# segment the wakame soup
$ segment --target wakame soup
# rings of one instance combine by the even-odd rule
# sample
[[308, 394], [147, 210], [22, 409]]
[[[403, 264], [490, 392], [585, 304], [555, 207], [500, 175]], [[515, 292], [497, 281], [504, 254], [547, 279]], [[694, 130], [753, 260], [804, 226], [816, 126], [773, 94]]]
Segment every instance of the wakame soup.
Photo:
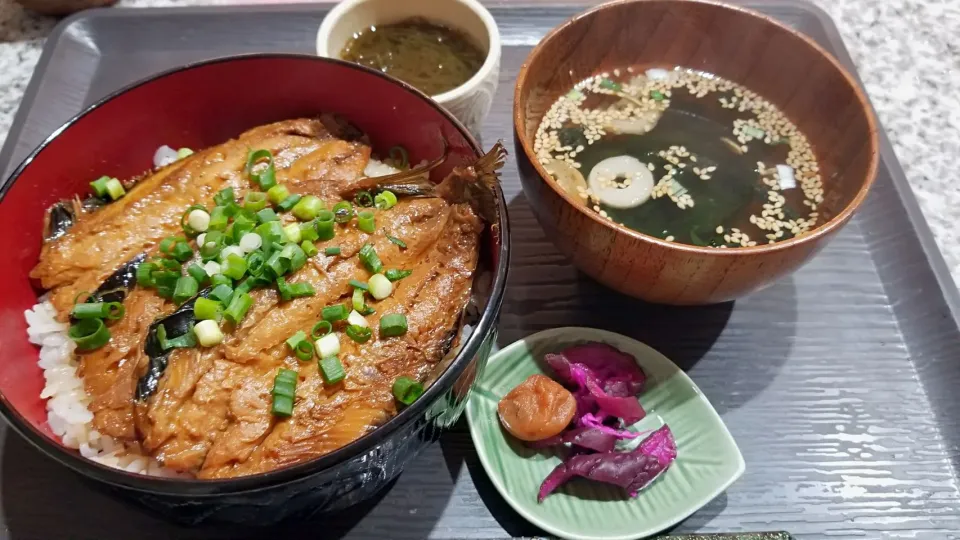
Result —
[[809, 142], [779, 109], [749, 89], [711, 74], [682, 68], [641, 70], [630, 68], [587, 78], [558, 99], [547, 112], [538, 129], [534, 148], [539, 161], [563, 190], [606, 219], [660, 239], [715, 248], [753, 247], [761, 243], [773, 243], [809, 233], [817, 224], [823, 192], [819, 168]]

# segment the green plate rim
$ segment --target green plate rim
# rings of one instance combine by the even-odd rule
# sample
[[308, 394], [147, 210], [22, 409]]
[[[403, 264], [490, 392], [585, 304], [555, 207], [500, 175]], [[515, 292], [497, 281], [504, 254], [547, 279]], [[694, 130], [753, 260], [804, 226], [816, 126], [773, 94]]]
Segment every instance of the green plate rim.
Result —
[[520, 339], [491, 355], [487, 362], [488, 367], [527, 343], [543, 341], [563, 335], [565, 340], [593, 340], [600, 341], [617, 339], [629, 341], [636, 346], [660, 357], [676, 369], [677, 374], [681, 377], [701, 396], [709, 411], [714, 417], [736, 452], [736, 471], [721, 485], [705, 496], [694, 502], [689, 512], [673, 516], [665, 522], [627, 535], [594, 535], [586, 536], [574, 534], [554, 526], [548, 521], [535, 514], [528, 512], [525, 505], [514, 499], [502, 484], [499, 474], [494, 473], [484, 445], [478, 443], [482, 436], [473, 417], [473, 407], [469, 402], [466, 410], [470, 434], [483, 469], [500, 495], [514, 510], [531, 523], [554, 535], [571, 540], [636, 540], [652, 536], [677, 524], [699, 510], [726, 490], [744, 474], [746, 466], [742, 454], [731, 433], [714, 407], [691, 378], [670, 359], [652, 347], [628, 336], [597, 328], [571, 326], [554, 328], [540, 331]]

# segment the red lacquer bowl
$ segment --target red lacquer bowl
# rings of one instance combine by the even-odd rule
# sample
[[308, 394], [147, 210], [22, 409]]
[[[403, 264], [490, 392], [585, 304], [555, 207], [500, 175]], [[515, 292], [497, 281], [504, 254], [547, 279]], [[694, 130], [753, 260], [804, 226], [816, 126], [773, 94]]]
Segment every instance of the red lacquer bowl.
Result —
[[[99, 465], [62, 446], [47, 427], [45, 404], [39, 397], [44, 383], [36, 347], [27, 341], [24, 311], [34, 305], [40, 292], [27, 276], [40, 255], [44, 210], [56, 201], [89, 192], [89, 182], [104, 174], [125, 179], [149, 169], [158, 146], [202, 148], [221, 143], [252, 127], [279, 120], [333, 112], [341, 115], [367, 133], [379, 154], [395, 145], [404, 145], [414, 162], [435, 157], [443, 152], [441, 133], [449, 145], [449, 158], [433, 175], [434, 181], [442, 178], [455, 166], [472, 163], [481, 153], [479, 145], [459, 122], [420, 91], [376, 71], [340, 61], [307, 56], [270, 54], [226, 58], [180, 68], [128, 87], [92, 106], [57, 130], [19, 166], [0, 191], [0, 249], [5, 261], [0, 272], [0, 412], [14, 428], [42, 451], [77, 471], [121, 489], [149, 495], [149, 505], [188, 522], [204, 518], [261, 523], [278, 519], [298, 509], [335, 508], [367, 496], [398, 474], [404, 462], [420, 449], [410, 441], [430, 442], [436, 435], [424, 435], [424, 429], [436, 427], [424, 419], [450, 408], [445, 423], [458, 415], [479, 365], [486, 360], [506, 277], [508, 231], [505, 202], [499, 193], [501, 222], [491, 229], [481, 262], [494, 276], [481, 319], [459, 355], [420, 400], [374, 432], [337, 451], [307, 463], [269, 473], [223, 481], [163, 479], [131, 474]], [[323, 495], [323, 501], [301, 497], [303, 503], [291, 504], [289, 495], [307, 493]], [[272, 501], [284, 502], [279, 513]]]

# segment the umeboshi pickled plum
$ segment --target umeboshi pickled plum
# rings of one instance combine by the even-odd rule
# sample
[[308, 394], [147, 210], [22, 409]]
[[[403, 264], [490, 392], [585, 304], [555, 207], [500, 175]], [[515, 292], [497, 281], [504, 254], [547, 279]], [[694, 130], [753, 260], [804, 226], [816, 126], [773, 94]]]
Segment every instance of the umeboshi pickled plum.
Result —
[[511, 391], [499, 401], [498, 410], [501, 423], [507, 431], [517, 438], [524, 441], [536, 441], [557, 435], [569, 425], [576, 411], [576, 402], [572, 394], [558, 383], [546, 376], [537, 374], [531, 376]]

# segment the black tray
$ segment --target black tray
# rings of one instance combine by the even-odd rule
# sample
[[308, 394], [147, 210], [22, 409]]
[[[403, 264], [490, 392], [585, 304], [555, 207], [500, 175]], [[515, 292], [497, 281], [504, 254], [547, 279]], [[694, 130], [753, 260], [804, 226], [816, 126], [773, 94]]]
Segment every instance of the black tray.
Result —
[[[736, 303], [704, 308], [654, 307], [617, 296], [576, 272], [544, 237], [523, 195], [513, 162], [505, 169], [504, 182], [512, 224], [513, 267], [502, 318], [501, 345], [543, 328], [565, 325], [597, 326], [635, 336], [655, 346], [687, 369], [721, 414], [741, 447], [748, 468], [732, 488], [677, 527], [674, 533], [785, 530], [800, 538], [950, 538], [960, 531], [960, 483], [954, 471], [960, 463], [960, 335], [957, 320], [958, 293], [885, 137], [879, 179], [863, 210], [823, 253], [793, 276]], [[291, 6], [109, 10], [85, 12], [62, 23], [48, 42], [0, 157], [4, 179], [36, 144], [85, 105], [137, 79], [186, 62], [235, 53], [264, 51], [311, 52], [325, 6]], [[424, 453], [379, 500], [335, 517], [270, 532], [270, 536], [378, 538], [501, 538], [541, 534], [510, 509], [496, 493], [479, 464], [466, 431], [462, 425]], [[266, 535], [265, 531], [178, 529], [104, 495], [3, 430], [0, 482], [3, 538], [94, 538], [101, 539], [218, 538]], [[510, 112], [515, 74], [532, 45], [549, 29], [583, 8], [575, 6], [511, 6], [492, 9], [504, 37], [500, 90], [483, 132], [484, 143], [512, 139]], [[824, 13], [807, 4], [795, 2], [745, 2], [805, 32], [852, 65], [834, 26]]]

